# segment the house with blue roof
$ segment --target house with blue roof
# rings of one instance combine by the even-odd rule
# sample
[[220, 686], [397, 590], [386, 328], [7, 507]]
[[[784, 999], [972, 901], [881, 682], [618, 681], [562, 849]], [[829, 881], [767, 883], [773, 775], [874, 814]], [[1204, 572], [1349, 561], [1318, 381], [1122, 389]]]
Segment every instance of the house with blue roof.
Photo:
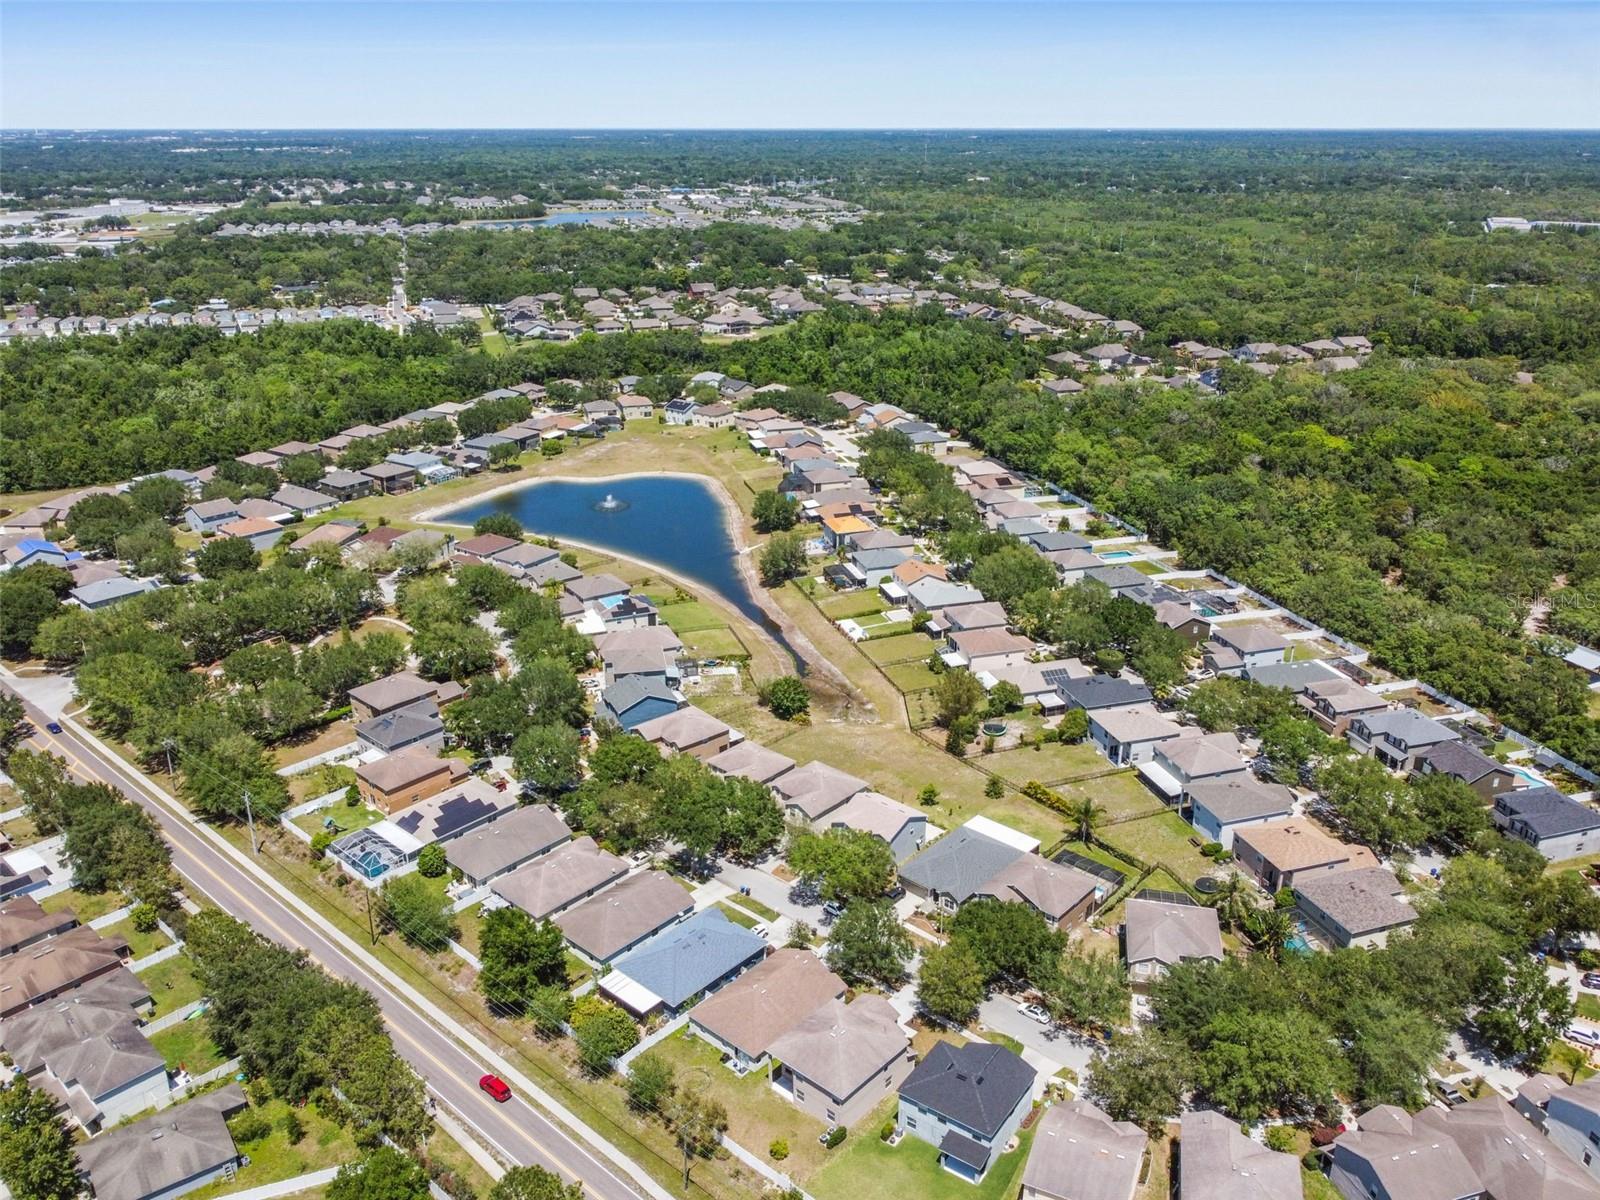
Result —
[[617, 723], [622, 729], [630, 731], [647, 722], [678, 710], [686, 704], [683, 697], [662, 679], [643, 675], [629, 675], [621, 678], [603, 691], [600, 698], [599, 713]]
[[613, 969], [599, 980], [598, 989], [641, 1018], [660, 1012], [671, 1016], [740, 975], [765, 957], [768, 947], [765, 939], [729, 920], [719, 909], [705, 909], [686, 920], [660, 932], [612, 963]]
[[22, 570], [29, 566], [40, 563], [65, 569], [69, 563], [80, 561], [83, 557], [82, 552], [65, 550], [57, 543], [44, 539], [28, 538], [19, 542], [7, 552], [5, 558], [7, 569]]

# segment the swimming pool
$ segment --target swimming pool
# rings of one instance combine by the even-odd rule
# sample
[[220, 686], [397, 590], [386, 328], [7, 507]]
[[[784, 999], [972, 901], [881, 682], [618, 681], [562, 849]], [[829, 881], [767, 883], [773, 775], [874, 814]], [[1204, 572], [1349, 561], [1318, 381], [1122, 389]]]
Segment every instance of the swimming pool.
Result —
[[1128, 559], [1134, 557], [1133, 553], [1129, 551], [1119, 550], [1103, 552], [1097, 555], [1104, 560], [1110, 561], [1115, 560]]

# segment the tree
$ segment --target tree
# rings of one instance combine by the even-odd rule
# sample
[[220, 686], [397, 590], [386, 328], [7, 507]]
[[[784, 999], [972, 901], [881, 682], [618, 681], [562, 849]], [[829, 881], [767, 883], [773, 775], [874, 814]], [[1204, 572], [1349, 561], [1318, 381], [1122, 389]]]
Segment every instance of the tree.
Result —
[[327, 1189], [327, 1200], [424, 1200], [429, 1194], [427, 1171], [415, 1159], [391, 1147], [381, 1146], [359, 1161], [342, 1166]]
[[727, 799], [723, 822], [721, 849], [724, 854], [743, 861], [756, 861], [772, 851], [783, 838], [786, 829], [783, 814], [769, 788], [752, 780], [730, 776], [725, 782]]
[[948, 729], [961, 719], [975, 715], [986, 696], [981, 682], [967, 669], [947, 671], [934, 685], [934, 696], [938, 723]]
[[1574, 1001], [1565, 983], [1550, 980], [1542, 963], [1525, 955], [1513, 961], [1485, 1005], [1477, 1012], [1474, 1021], [1480, 1035], [1495, 1054], [1514, 1063], [1537, 1063], [1543, 1060], [1552, 1044], [1569, 1025], [1575, 1012]]
[[489, 1191], [486, 1200], [584, 1200], [582, 1182], [564, 1183], [558, 1175], [540, 1166], [519, 1166], [508, 1169]]
[[1316, 773], [1316, 783], [1324, 802], [1351, 837], [1384, 854], [1417, 845], [1424, 839], [1426, 831], [1416, 812], [1411, 793], [1406, 784], [1392, 775], [1374, 758], [1350, 755], [1330, 762]]
[[[9, 575], [0, 582], [0, 648], [10, 657], [25, 657], [40, 627], [61, 609], [57, 593], [44, 583], [32, 566], [22, 572]], [[63, 571], [58, 573], [70, 582], [71, 576]]]
[[1296, 921], [1291, 912], [1283, 908], [1254, 909], [1245, 919], [1244, 928], [1255, 943], [1275, 960], [1280, 960], [1296, 932]]
[[970, 572], [969, 582], [987, 598], [1001, 604], [1009, 613], [1024, 594], [1053, 588], [1057, 581], [1054, 567], [1030, 547], [1013, 541], [994, 552], [977, 560]]
[[480, 960], [482, 964], [478, 979], [479, 990], [494, 1004], [520, 1011], [528, 996], [540, 987], [564, 984], [566, 977], [565, 943], [560, 929], [548, 920], [535, 921], [520, 909], [508, 907], [495, 910], [484, 918], [480, 933]]
[[1282, 716], [1271, 721], [1260, 730], [1262, 754], [1266, 757], [1272, 777], [1281, 784], [1292, 786], [1299, 784], [1301, 768], [1321, 763], [1339, 749], [1339, 744], [1325, 734], [1312, 721], [1292, 716]]
[[1431, 772], [1413, 778], [1409, 785], [1417, 816], [1429, 839], [1437, 840], [1457, 849], [1469, 846], [1478, 835], [1492, 827], [1484, 804], [1471, 787], [1461, 780], [1443, 773]]
[[763, 585], [770, 588], [777, 587], [801, 574], [805, 568], [807, 560], [805, 536], [796, 531], [773, 534], [764, 545], [758, 558], [758, 572]]
[[127, 500], [139, 513], [170, 524], [178, 519], [189, 500], [188, 490], [180, 481], [160, 475], [151, 475], [134, 483], [124, 495]]
[[659, 1111], [663, 1103], [672, 1092], [675, 1085], [675, 1072], [671, 1063], [653, 1051], [646, 1051], [633, 1059], [628, 1068], [626, 1086], [630, 1103], [636, 1111], [651, 1113]]
[[1091, 841], [1099, 827], [1103, 825], [1108, 815], [1104, 805], [1090, 796], [1084, 795], [1069, 802], [1069, 819], [1076, 840], [1087, 843]]
[[1196, 1054], [1196, 1081], [1201, 1090], [1227, 1113], [1242, 1121], [1254, 1121], [1270, 1113], [1303, 1118], [1325, 1114], [1335, 1108], [1341, 1061], [1328, 1052], [1329, 1033], [1309, 1013], [1294, 1009], [1278, 1012], [1254, 1012], [1232, 1009], [1219, 1012], [1204, 1030], [1204, 1044]]
[[573, 999], [564, 985], [552, 985], [536, 988], [525, 997], [524, 1012], [533, 1023], [536, 1033], [543, 1038], [552, 1039], [562, 1035], [571, 1016]]
[[987, 991], [984, 972], [964, 940], [956, 939], [924, 953], [917, 976], [917, 997], [921, 1006], [934, 1016], [958, 1025], [964, 1025], [973, 1018]]
[[205, 579], [218, 579], [230, 574], [257, 571], [261, 564], [261, 556], [247, 538], [217, 537], [205, 542], [195, 553], [195, 567]]
[[451, 901], [444, 893], [419, 874], [413, 873], [393, 878], [383, 886], [380, 893], [385, 927], [399, 931], [407, 942], [432, 952], [442, 951], [456, 931]]
[[789, 865], [801, 878], [815, 883], [826, 900], [873, 899], [883, 895], [893, 877], [895, 866], [893, 853], [882, 839], [868, 832], [835, 826], [821, 833], [799, 832], [791, 839], [787, 855]]
[[567, 725], [533, 725], [518, 735], [511, 748], [514, 772], [524, 787], [542, 795], [550, 795], [569, 790], [581, 780], [581, 741], [577, 732]]
[[1576, 871], [1564, 871], [1557, 874], [1541, 877], [1535, 882], [1531, 896], [1531, 922], [1540, 933], [1549, 935], [1559, 943], [1575, 937], [1600, 931], [1600, 898]]
[[683, 1156], [683, 1188], [688, 1189], [692, 1158], [710, 1154], [720, 1141], [721, 1134], [728, 1127], [728, 1116], [722, 1104], [697, 1087], [682, 1087], [674, 1091], [665, 1101], [663, 1115]]
[[1153, 1133], [1159, 1133], [1180, 1111], [1192, 1084], [1192, 1063], [1184, 1048], [1151, 1029], [1116, 1036], [1110, 1046], [1096, 1053], [1091, 1063], [1086, 1095], [1115, 1120], [1128, 1120]]
[[592, 779], [603, 784], [639, 782], [649, 778], [662, 764], [661, 755], [655, 747], [636, 734], [620, 732], [603, 737], [590, 756], [589, 766]]
[[81, 1188], [71, 1134], [56, 1112], [56, 1104], [45, 1092], [34, 1089], [20, 1073], [0, 1088], [0, 1177], [16, 1200], [74, 1200]]
[[985, 711], [988, 716], [998, 718], [1018, 710], [1023, 706], [1024, 698], [1019, 687], [1008, 680], [1000, 680], [989, 692]]
[[496, 648], [494, 637], [479, 625], [436, 622], [415, 630], [412, 647], [417, 657], [419, 673], [428, 679], [464, 681], [475, 675], [489, 671], [494, 667]]
[[581, 1063], [593, 1074], [600, 1075], [609, 1073], [615, 1060], [639, 1042], [639, 1031], [630, 1017], [618, 1007], [589, 994], [574, 1000], [570, 1020]]
[[952, 935], [968, 941], [989, 982], [1004, 979], [1037, 985], [1054, 977], [1066, 940], [1066, 933], [1051, 927], [1041, 913], [1026, 905], [982, 897], [964, 904], [949, 924]]
[[761, 700], [777, 718], [787, 721], [793, 720], [808, 713], [810, 705], [810, 695], [802, 680], [795, 676], [783, 676], [769, 681], [762, 686], [759, 693]]
[[756, 493], [753, 503], [752, 514], [755, 528], [758, 533], [769, 534], [791, 530], [798, 520], [799, 506], [796, 501], [773, 490], [766, 490]]
[[1088, 953], [1076, 948], [1063, 956], [1056, 972], [1039, 985], [1047, 1008], [1056, 1019], [1067, 1021], [1080, 1028], [1095, 1031], [1108, 1031], [1124, 1024], [1128, 1016], [1131, 993], [1125, 973], [1115, 956]]
[[495, 470], [509, 470], [514, 468], [521, 451], [516, 443], [508, 441], [494, 444], [490, 447], [488, 461], [491, 468]]
[[1062, 717], [1058, 725], [1058, 730], [1062, 742], [1072, 744], [1081, 743], [1088, 734], [1089, 722], [1087, 711], [1079, 708], [1070, 710]]
[[288, 789], [261, 745], [243, 731], [223, 732], [204, 746], [179, 734], [180, 793], [198, 812], [213, 819], [244, 820], [247, 814], [245, 797], [248, 793], [250, 815], [257, 821], [274, 821], [288, 803]]
[[832, 927], [828, 942], [826, 959], [829, 967], [847, 980], [875, 982], [887, 986], [897, 985], [904, 977], [905, 968], [913, 953], [910, 937], [898, 920], [890, 902], [856, 900], [851, 902]]
[[417, 863], [417, 873], [425, 878], [439, 878], [446, 874], [448, 865], [445, 849], [440, 843], [432, 843], [423, 847], [418, 856]]

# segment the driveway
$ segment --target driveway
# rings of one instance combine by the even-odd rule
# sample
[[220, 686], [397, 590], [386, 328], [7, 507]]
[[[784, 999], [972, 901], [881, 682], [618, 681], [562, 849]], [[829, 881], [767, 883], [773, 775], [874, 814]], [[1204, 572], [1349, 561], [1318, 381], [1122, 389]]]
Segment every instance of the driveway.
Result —
[[1055, 1026], [1043, 1026], [1018, 1011], [1016, 999], [996, 992], [980, 1005], [978, 1019], [981, 1028], [1002, 1034], [1015, 1040], [1046, 1062], [1053, 1065], [1048, 1073], [1052, 1074], [1061, 1067], [1070, 1067], [1083, 1079], [1097, 1043], [1074, 1032]]
[[788, 897], [790, 885], [758, 867], [743, 866], [724, 862], [715, 878], [716, 882], [727, 885], [732, 892], [737, 893], [741, 887], [748, 887], [752, 898], [790, 920], [803, 922], [815, 930], [823, 930], [821, 905], [801, 906], [790, 901]]

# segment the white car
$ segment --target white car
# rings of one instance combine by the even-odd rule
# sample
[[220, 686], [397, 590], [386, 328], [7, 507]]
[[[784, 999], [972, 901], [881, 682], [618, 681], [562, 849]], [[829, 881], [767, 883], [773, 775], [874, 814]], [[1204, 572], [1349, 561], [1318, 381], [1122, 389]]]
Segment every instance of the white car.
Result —
[[1566, 1041], [1591, 1049], [1600, 1048], [1600, 1031], [1592, 1027], [1573, 1025], [1568, 1028], [1563, 1035]]
[[1018, 1012], [1039, 1024], [1047, 1026], [1053, 1023], [1050, 1014], [1044, 1007], [1036, 1003], [1022, 1003], [1018, 1005]]

